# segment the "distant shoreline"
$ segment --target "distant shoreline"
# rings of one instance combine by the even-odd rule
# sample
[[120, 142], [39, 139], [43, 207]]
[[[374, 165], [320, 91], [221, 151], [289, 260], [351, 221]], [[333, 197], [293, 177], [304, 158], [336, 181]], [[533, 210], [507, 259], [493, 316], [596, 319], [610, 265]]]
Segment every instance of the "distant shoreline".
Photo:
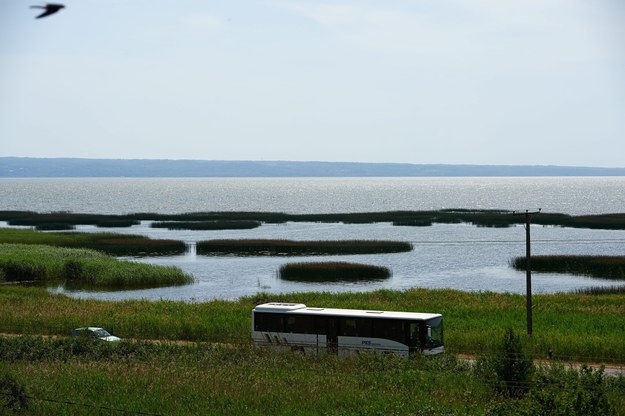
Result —
[[310, 177], [498, 177], [555, 177], [578, 176], [625, 176], [625, 168], [580, 167], [570, 166], [535, 165], [468, 165], [434, 164], [380, 163], [299, 161], [239, 161], [193, 160], [136, 159], [39, 158], [0, 157], [0, 178], [122, 178], [163, 178], [167, 177], [186, 178], [251, 178]]

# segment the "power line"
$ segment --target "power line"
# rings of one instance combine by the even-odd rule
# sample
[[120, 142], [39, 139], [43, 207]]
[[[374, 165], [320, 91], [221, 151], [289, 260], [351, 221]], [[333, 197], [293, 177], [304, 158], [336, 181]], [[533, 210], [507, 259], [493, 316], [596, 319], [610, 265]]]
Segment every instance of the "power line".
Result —
[[[495, 245], [505, 244], [510, 245], [519, 245], [525, 242], [522, 240], [408, 240], [409, 243], [417, 245], [472, 245], [476, 244]], [[625, 243], [625, 239], [533, 239], [532, 243], [553, 243], [565, 245], [570, 244], [618, 244]]]

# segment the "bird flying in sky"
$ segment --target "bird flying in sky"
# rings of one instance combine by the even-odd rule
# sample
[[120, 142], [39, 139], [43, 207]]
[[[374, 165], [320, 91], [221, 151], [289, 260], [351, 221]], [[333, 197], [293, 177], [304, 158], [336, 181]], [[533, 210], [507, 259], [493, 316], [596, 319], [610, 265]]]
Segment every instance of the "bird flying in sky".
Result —
[[45, 17], [55, 13], [65, 7], [63, 4], [49, 3], [42, 5], [34, 5], [30, 7], [33, 8], [40, 8], [44, 10], [41, 14], [35, 17], [37, 19]]

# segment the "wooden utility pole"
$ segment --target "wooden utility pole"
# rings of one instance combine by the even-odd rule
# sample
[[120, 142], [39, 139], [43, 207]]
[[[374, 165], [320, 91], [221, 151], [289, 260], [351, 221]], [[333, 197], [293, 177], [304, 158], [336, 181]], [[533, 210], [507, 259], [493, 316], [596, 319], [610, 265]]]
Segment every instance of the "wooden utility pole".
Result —
[[525, 215], [526, 244], [526, 303], [527, 325], [527, 335], [531, 337], [532, 333], [532, 300], [531, 277], [531, 244], [530, 231], [531, 215], [540, 214], [541, 210], [539, 207], [538, 211], [531, 212], [527, 210], [523, 213], [513, 212], [513, 215]]

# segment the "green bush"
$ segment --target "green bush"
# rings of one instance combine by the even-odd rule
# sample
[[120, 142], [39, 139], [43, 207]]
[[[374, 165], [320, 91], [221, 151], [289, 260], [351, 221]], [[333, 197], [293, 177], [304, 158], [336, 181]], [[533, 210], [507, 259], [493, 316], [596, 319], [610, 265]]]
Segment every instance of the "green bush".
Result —
[[64, 271], [66, 278], [71, 281], [76, 281], [84, 279], [84, 271], [83, 262], [76, 260], [69, 260], [65, 262]]
[[0, 268], [3, 270], [4, 278], [9, 281], [45, 280], [47, 274], [44, 266], [34, 261], [26, 260], [7, 260], [4, 264], [0, 264]]
[[476, 363], [476, 372], [489, 383], [493, 384], [498, 393], [504, 396], [516, 398], [522, 397], [529, 391], [533, 381], [533, 377], [535, 370], [532, 358], [525, 354], [520, 337], [516, 335], [512, 329], [508, 329], [493, 355], [484, 357], [479, 357]]
[[8, 372], [3, 372], [0, 376], [0, 414], [4, 415], [7, 414], [19, 414], [29, 409], [29, 397], [25, 387], [20, 383]]
[[531, 416], [538, 415], [561, 416], [608, 416], [616, 414], [614, 406], [608, 398], [611, 388], [603, 372], [603, 368], [595, 370], [584, 365], [579, 369], [572, 368], [566, 369], [561, 365], [554, 365], [540, 369], [537, 373], [531, 390], [524, 400], [504, 401], [496, 403], [486, 414], [490, 416]]

